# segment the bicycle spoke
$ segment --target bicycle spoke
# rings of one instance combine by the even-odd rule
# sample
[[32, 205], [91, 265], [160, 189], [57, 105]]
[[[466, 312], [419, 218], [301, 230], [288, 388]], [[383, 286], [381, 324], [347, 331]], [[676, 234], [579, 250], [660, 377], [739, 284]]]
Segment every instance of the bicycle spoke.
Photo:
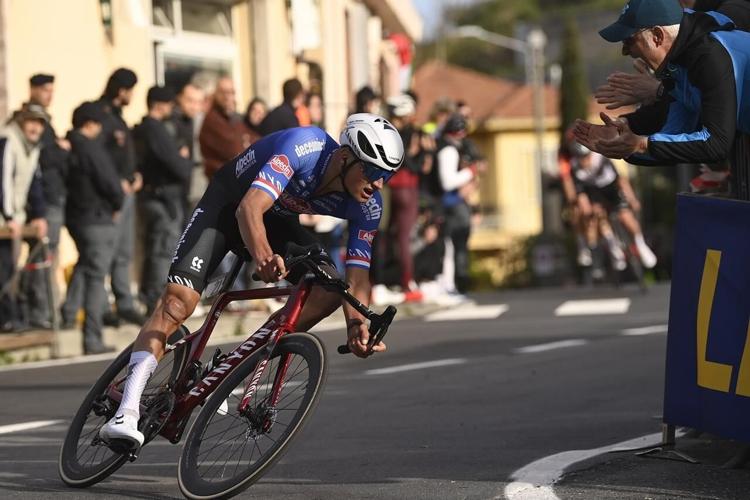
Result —
[[[199, 497], [233, 495], [255, 482], [265, 468], [276, 460], [288, 445], [317, 398], [320, 384], [325, 374], [319, 343], [306, 334], [293, 334], [296, 340], [282, 341], [260, 375], [255, 372], [263, 357], [256, 354], [255, 365], [242, 365], [240, 377], [230, 372], [227, 379], [217, 389], [217, 396], [201, 410], [186, 443], [184, 459], [181, 463], [180, 485], [183, 490]], [[239, 411], [247, 386], [258, 375], [254, 392], [245, 411]], [[279, 387], [277, 394], [273, 391], [277, 383]], [[279, 399], [271, 406], [274, 397]], [[285, 412], [280, 418], [279, 410]]]

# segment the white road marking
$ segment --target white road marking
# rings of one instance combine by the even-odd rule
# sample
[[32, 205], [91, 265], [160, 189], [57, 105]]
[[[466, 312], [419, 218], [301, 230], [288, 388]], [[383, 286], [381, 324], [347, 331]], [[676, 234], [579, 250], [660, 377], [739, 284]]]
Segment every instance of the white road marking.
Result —
[[514, 472], [511, 476], [512, 482], [507, 485], [504, 490], [504, 499], [509, 500], [559, 500], [552, 487], [562, 476], [565, 470], [574, 464], [598, 455], [614, 451], [624, 451], [658, 444], [662, 436], [661, 432], [648, 435], [599, 448], [584, 450], [575, 450], [558, 453], [535, 461]]
[[668, 329], [668, 325], [656, 325], [652, 326], [624, 329], [622, 332], [623, 335], [630, 336], [636, 336], [654, 334], [667, 333]]
[[555, 309], [555, 316], [573, 316], [596, 315], [619, 314], [624, 314], [628, 312], [631, 302], [629, 298], [619, 298], [615, 299], [574, 300], [564, 302]]
[[467, 363], [467, 359], [461, 358], [448, 358], [450, 359], [445, 359], [419, 363], [407, 364], [384, 368], [368, 370], [364, 372], [367, 375], [378, 375], [387, 374], [438, 367], [463, 364]]
[[0, 426], [0, 435], [29, 430], [50, 426], [62, 422], [61, 420], [45, 420], [43, 421], [35, 421], [23, 423]]
[[581, 339], [571, 339], [569, 340], [565, 340], [553, 342], [522, 347], [513, 349], [513, 353], [523, 354], [534, 353], [557, 349], [579, 346], [587, 344], [588, 341]]
[[488, 305], [460, 307], [437, 312], [426, 315], [424, 319], [428, 322], [439, 321], [474, 320], [483, 319], [493, 319], [499, 317], [508, 310], [509, 306], [503, 303], [498, 305]]

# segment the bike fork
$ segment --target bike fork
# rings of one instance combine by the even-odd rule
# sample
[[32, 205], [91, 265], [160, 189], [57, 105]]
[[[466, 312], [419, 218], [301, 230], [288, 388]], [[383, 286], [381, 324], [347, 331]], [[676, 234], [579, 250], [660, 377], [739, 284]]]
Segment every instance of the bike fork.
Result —
[[[252, 378], [247, 386], [243, 398], [238, 406], [238, 410], [241, 414], [246, 411], [257, 389], [258, 383], [271, 358], [265, 358], [257, 366]], [[281, 356], [274, 380], [269, 406], [273, 407], [278, 403], [284, 378], [286, 374], [291, 357], [291, 355], [287, 353]]]

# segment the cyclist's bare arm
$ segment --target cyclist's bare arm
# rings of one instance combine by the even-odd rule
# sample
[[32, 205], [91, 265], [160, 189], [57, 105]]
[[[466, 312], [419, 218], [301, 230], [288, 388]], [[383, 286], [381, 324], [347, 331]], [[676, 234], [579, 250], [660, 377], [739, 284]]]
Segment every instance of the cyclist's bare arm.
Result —
[[570, 175], [562, 175], [561, 178], [563, 190], [566, 199], [568, 203], [572, 205], [576, 203], [577, 195], [574, 183]]
[[641, 207], [638, 199], [635, 193], [629, 180], [623, 176], [619, 176], [619, 186], [626, 200], [634, 212], [639, 212]]
[[243, 241], [257, 265], [257, 274], [264, 282], [276, 282], [286, 274], [283, 258], [274, 253], [268, 241], [263, 219], [264, 213], [270, 209], [274, 201], [269, 195], [258, 189], [250, 188], [243, 197], [235, 213], [237, 219], [240, 232]]
[[[348, 344], [352, 352], [359, 357], [367, 357], [367, 345], [369, 338], [369, 333], [364, 317], [344, 300], [343, 304], [344, 312], [347, 322], [347, 328]], [[371, 286], [368, 269], [351, 266], [346, 269], [346, 277], [347, 281], [350, 285], [350, 293], [362, 303], [368, 306], [370, 298]], [[382, 342], [372, 347], [374, 352], [378, 352], [385, 351], [386, 347]]]

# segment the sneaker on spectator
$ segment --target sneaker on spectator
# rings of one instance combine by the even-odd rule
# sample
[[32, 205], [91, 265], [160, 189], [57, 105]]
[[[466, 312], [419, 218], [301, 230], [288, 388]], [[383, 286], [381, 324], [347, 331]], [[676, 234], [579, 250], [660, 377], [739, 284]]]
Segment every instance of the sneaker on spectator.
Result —
[[120, 318], [115, 312], [111, 311], [106, 311], [102, 317], [102, 321], [105, 326], [114, 327], [119, 327], [121, 323]]
[[377, 306], [399, 304], [405, 301], [405, 293], [392, 291], [382, 284], [377, 284], [372, 287], [372, 304]]
[[409, 303], [415, 303], [422, 302], [424, 297], [422, 292], [418, 289], [407, 290], [404, 294], [404, 302]]
[[148, 318], [134, 309], [126, 309], [122, 310], [118, 310], [117, 316], [124, 322], [134, 324], [138, 326], [143, 326]]

